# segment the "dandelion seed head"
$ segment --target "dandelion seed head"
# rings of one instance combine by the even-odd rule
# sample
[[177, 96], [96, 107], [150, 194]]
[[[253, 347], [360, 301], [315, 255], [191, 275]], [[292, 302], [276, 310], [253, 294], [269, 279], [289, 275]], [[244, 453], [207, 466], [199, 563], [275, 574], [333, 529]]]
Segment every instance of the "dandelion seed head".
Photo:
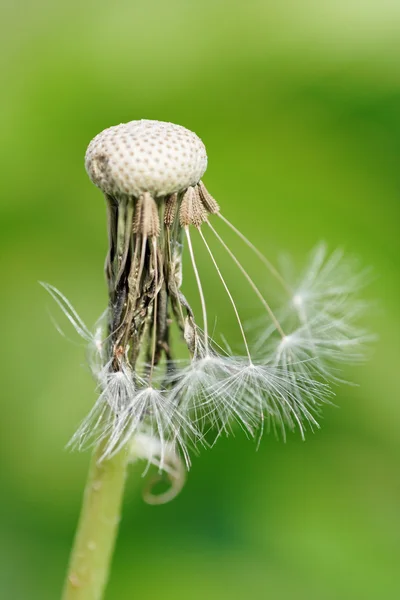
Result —
[[137, 197], [146, 192], [150, 192], [154, 198], [182, 191], [198, 183], [207, 168], [207, 156], [204, 144], [196, 134], [181, 126], [170, 123], [151, 120], [138, 120], [114, 126], [104, 130], [91, 141], [86, 152], [85, 163], [86, 169], [91, 181], [106, 194], [115, 195], [127, 194]]
[[[109, 243], [106, 267], [110, 305], [91, 332], [66, 297], [51, 285], [44, 284], [75, 330], [88, 343], [89, 365], [99, 388], [97, 401], [72, 438], [71, 444], [81, 449], [102, 442], [103, 459], [108, 459], [126, 447], [135, 459], [144, 460], [170, 479], [169, 499], [183, 484], [182, 465], [190, 466], [189, 450], [242, 429], [247, 436], [260, 440], [265, 428], [285, 438], [285, 430], [298, 429], [303, 438], [307, 429], [318, 428], [317, 418], [323, 403], [330, 403], [333, 393], [330, 383], [342, 381], [339, 368], [361, 359], [368, 334], [360, 325], [358, 319], [368, 305], [356, 296], [364, 282], [365, 273], [339, 249], [329, 254], [324, 243], [316, 247], [300, 277], [281, 272], [221, 213], [220, 208], [201, 180], [207, 166], [206, 150], [198, 136], [179, 125], [141, 119], [105, 129], [90, 142], [86, 155], [86, 169], [91, 180], [106, 195]], [[191, 236], [197, 238], [217, 275], [241, 342], [241, 351], [233, 352], [221, 331], [223, 349], [209, 333], [208, 308], [213, 299], [201, 281], [206, 274], [203, 261], [197, 261], [198, 247]], [[235, 233], [254, 253], [285, 294], [284, 306], [274, 306], [236, 253], [232, 251], [218, 231], [221, 223]], [[267, 321], [258, 324], [255, 339], [251, 339], [242, 321], [241, 297], [230, 289], [230, 273], [220, 262], [213, 248], [215, 243], [223, 248], [245, 283], [256, 296]], [[183, 251], [187, 253], [195, 279], [200, 310], [193, 311], [183, 283]], [[175, 333], [179, 330], [185, 358], [176, 351]], [[153, 504], [163, 501], [149, 491], [147, 500]]]

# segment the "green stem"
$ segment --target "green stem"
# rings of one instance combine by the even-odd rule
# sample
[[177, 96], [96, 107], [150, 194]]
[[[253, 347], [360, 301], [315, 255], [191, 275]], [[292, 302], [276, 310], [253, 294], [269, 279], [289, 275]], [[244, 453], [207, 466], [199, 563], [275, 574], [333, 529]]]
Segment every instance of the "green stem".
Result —
[[63, 594], [62, 600], [101, 600], [106, 586], [114, 547], [119, 525], [122, 501], [125, 484], [128, 460], [126, 448], [108, 460], [98, 461], [104, 450], [104, 442], [95, 449], [92, 457], [78, 526], [70, 560], [69, 568]]

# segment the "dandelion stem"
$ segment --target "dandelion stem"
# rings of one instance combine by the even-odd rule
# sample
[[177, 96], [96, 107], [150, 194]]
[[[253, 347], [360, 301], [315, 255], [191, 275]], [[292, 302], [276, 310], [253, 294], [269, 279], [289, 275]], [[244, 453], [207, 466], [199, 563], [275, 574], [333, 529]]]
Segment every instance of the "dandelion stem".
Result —
[[94, 452], [92, 458], [76, 535], [70, 559], [70, 563], [63, 594], [62, 600], [101, 600], [107, 583], [114, 546], [117, 535], [128, 461], [128, 456], [126, 448], [108, 460], [99, 460], [103, 454], [106, 441], [102, 441]]
[[185, 229], [185, 233], [187, 238], [189, 251], [194, 272], [200, 297], [202, 307], [203, 317], [204, 341], [205, 349], [205, 353], [208, 354], [208, 330], [207, 315], [205, 299], [199, 273], [196, 264], [189, 231], [189, 229], [186, 225]]

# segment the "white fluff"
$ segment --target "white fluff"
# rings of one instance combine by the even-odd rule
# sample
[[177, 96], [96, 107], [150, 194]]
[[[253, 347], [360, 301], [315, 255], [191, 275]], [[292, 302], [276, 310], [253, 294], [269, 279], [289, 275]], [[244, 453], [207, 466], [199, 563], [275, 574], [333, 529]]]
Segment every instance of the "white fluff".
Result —
[[[223, 434], [228, 436], [238, 424], [248, 436], [260, 438], [266, 426], [285, 437], [285, 429], [298, 428], [303, 438], [307, 427], [318, 427], [317, 419], [322, 403], [331, 402], [333, 392], [328, 381], [341, 382], [341, 366], [362, 359], [365, 345], [372, 338], [358, 322], [368, 305], [357, 297], [367, 273], [354, 271], [342, 252], [337, 251], [329, 256], [325, 247], [321, 244], [314, 251], [300, 279], [293, 284], [287, 279], [287, 289], [291, 290], [286, 306], [272, 313], [269, 304], [266, 310], [267, 326], [258, 325], [256, 329], [255, 358], [250, 353], [250, 347], [235, 304], [220, 271], [214, 260], [228, 297], [228, 306], [233, 306], [246, 351], [244, 356], [234, 355], [230, 350], [226, 352], [194, 325], [191, 333], [197, 339], [195, 355], [189, 360], [177, 362], [169, 375], [160, 377], [155, 372], [152, 384], [137, 374], [121, 359], [117, 367], [107, 357], [106, 329], [107, 311], [96, 325], [94, 333], [89, 330], [68, 300], [53, 286], [42, 284], [52, 296], [80, 336], [87, 342], [90, 352], [90, 364], [100, 391], [97, 401], [72, 438], [69, 444], [80, 449], [105, 441], [103, 459], [110, 457], [129, 444], [135, 443], [140, 449], [140, 456], [163, 471], [167, 471], [173, 453], [182, 453], [186, 466], [190, 467], [189, 446], [212, 444]], [[252, 290], [260, 297], [260, 290], [250, 281]]]

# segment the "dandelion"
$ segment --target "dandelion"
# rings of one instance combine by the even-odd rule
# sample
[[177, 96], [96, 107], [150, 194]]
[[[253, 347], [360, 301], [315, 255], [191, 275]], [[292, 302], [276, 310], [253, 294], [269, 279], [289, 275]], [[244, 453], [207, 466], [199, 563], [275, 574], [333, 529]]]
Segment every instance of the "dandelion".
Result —
[[[182, 489], [192, 450], [214, 444], [218, 438], [241, 428], [247, 436], [260, 440], [266, 428], [285, 436], [286, 429], [298, 428], [303, 438], [306, 430], [318, 427], [317, 417], [323, 403], [330, 402], [333, 394], [330, 382], [341, 380], [337, 365], [360, 359], [369, 335], [356, 323], [364, 304], [355, 297], [366, 275], [354, 273], [340, 251], [328, 256], [324, 246], [316, 248], [306, 269], [298, 281], [279, 271], [223, 213], [201, 180], [207, 168], [206, 150], [200, 138], [181, 126], [156, 121], [142, 120], [110, 127], [95, 137], [87, 149], [85, 164], [90, 179], [103, 193], [106, 201], [109, 245], [105, 268], [109, 297], [108, 308], [91, 333], [68, 300], [53, 286], [43, 284], [88, 346], [88, 360], [99, 390], [97, 401], [72, 438], [70, 445], [80, 449], [95, 445], [91, 481], [104, 487], [104, 497], [110, 494], [111, 517], [119, 513], [126, 464], [144, 460], [158, 469], [158, 477], [166, 476], [172, 487], [159, 497], [147, 488], [145, 498], [153, 504], [169, 500]], [[96, 560], [101, 562], [101, 579], [93, 584], [93, 558], [87, 553], [87, 528], [105, 515], [93, 514], [93, 484], [84, 505], [78, 534], [64, 599], [83, 597], [74, 592], [97, 585], [95, 597], [100, 599], [115, 532], [115, 525]], [[223, 338], [218, 341], [209, 331], [209, 302], [203, 287], [204, 273], [199, 269], [193, 236], [197, 237], [226, 297], [227, 308], [233, 312], [243, 352], [233, 352]], [[228, 255], [235, 270], [257, 299], [264, 317], [254, 340], [243, 323], [239, 299], [235, 297], [217, 258], [216, 246]], [[254, 254], [260, 265], [276, 282], [286, 296], [283, 307], [274, 308], [264, 293], [263, 277], [256, 283], [236, 253], [228, 246], [220, 232], [220, 226], [231, 230]], [[182, 254], [186, 251], [196, 284], [200, 313], [196, 315], [183, 291]], [[186, 357], [177, 359], [175, 329], [179, 330]], [[118, 477], [118, 485], [109, 490], [110, 477]]]

